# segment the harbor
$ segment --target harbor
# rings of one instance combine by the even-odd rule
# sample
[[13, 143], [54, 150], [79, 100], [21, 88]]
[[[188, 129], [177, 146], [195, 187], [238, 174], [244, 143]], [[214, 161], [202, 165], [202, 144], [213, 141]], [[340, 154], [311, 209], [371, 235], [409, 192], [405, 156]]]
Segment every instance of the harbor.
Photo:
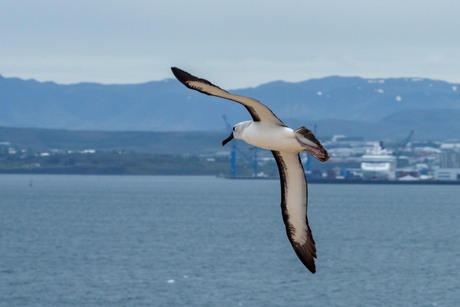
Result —
[[[310, 157], [302, 154], [301, 158], [308, 181], [312, 183], [382, 184], [460, 184], [460, 142], [455, 140], [449, 141], [411, 141], [414, 131], [411, 131], [405, 140], [398, 142], [366, 141], [358, 137], [349, 137], [342, 135], [335, 135], [329, 140], [322, 141], [332, 158], [325, 164], [321, 164]], [[231, 148], [230, 171], [228, 175], [224, 175], [225, 178], [236, 179], [277, 179], [276, 172], [265, 171], [267, 165], [272, 160], [270, 154], [251, 149], [252, 156], [245, 154], [235, 145]]]
[[[4, 132], [0, 139], [0, 174], [71, 174], [94, 175], [202, 175], [236, 179], [278, 179], [278, 169], [270, 151], [257, 149], [237, 140], [223, 149], [220, 144], [221, 139], [227, 132], [180, 133], [104, 132], [82, 131], [77, 134], [69, 131], [30, 129], [9, 129], [3, 128]], [[337, 135], [329, 136], [319, 136], [322, 143], [329, 153], [330, 159], [325, 164], [303, 153], [300, 157], [309, 183], [398, 184], [458, 184], [460, 180], [460, 143], [459, 139], [435, 140], [423, 140], [414, 138], [414, 132], [408, 131], [407, 135], [400, 140], [374, 140], [358, 136]], [[174, 139], [176, 143], [169, 143], [169, 139]], [[95, 143], [94, 134], [99, 137]], [[185, 153], [183, 144], [187, 144]]]

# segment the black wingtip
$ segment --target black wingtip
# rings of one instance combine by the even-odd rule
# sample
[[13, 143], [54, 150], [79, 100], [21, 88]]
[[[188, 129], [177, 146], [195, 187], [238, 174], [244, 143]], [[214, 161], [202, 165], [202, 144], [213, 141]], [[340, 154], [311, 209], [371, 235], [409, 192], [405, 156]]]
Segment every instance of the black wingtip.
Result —
[[176, 67], [171, 67], [171, 69], [175, 77], [180, 81], [185, 84], [189, 81], [198, 81], [202, 82], [209, 83], [209, 81], [196, 77], [185, 71]]
[[199, 78], [183, 70], [176, 67], [171, 67], [171, 69], [175, 77], [183, 84], [187, 87], [191, 89], [196, 90], [207, 95], [211, 95], [211, 94], [207, 92], [202, 90], [199, 86], [193, 86], [189, 83], [193, 82], [196, 82], [205, 84], [213, 86], [217, 88], [220, 88], [207, 80], [205, 79]]
[[171, 70], [174, 75], [179, 81], [185, 85], [187, 84], [184, 82], [192, 80], [197, 79], [197, 78], [186, 72], [176, 67], [171, 67]]
[[316, 249], [314, 245], [308, 245], [308, 243], [303, 245], [300, 245], [295, 243], [294, 242], [293, 247], [297, 255], [300, 260], [308, 270], [312, 273], [316, 273], [316, 267], [315, 263], [316, 253]]
[[313, 274], [317, 273], [316, 272], [316, 266], [314, 262], [313, 261], [312, 265], [307, 266], [307, 269]]
[[306, 268], [313, 274], [317, 273], [316, 272], [316, 267], [314, 259], [310, 259], [308, 260], [304, 260], [302, 261]]

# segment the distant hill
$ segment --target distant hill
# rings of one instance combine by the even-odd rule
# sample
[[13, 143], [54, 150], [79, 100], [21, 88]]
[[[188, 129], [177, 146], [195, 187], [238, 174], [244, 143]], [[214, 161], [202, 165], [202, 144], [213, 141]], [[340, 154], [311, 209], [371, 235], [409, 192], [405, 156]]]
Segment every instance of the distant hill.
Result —
[[22, 149], [29, 149], [43, 151], [53, 150], [62, 151], [79, 151], [87, 149], [91, 149], [99, 151], [120, 151], [156, 154], [190, 155], [215, 153], [222, 149], [221, 142], [227, 135], [225, 133], [211, 132], [169, 132], [109, 131], [59, 130], [35, 128], [12, 128], [0, 127], [0, 149], [2, 144], [10, 144], [15, 147]]
[[[437, 80], [409, 78], [369, 79], [354, 77], [328, 77], [295, 83], [279, 81], [264, 84], [254, 88], [237, 89], [232, 92], [253, 97], [265, 103], [282, 119], [288, 124], [294, 126], [304, 125], [311, 128], [316, 125], [320, 136], [344, 134], [374, 139], [395, 139], [405, 137], [411, 129], [415, 129], [415, 139], [432, 138], [436, 139], [457, 138], [460, 131], [460, 85]], [[84, 83], [67, 85], [14, 78], [0, 77], [0, 127], [27, 127], [74, 130], [137, 131], [218, 131], [224, 133], [225, 126], [221, 115], [225, 115], [233, 123], [248, 119], [247, 111], [239, 105], [191, 91], [174, 79], [130, 85], [107, 85], [92, 83]]]

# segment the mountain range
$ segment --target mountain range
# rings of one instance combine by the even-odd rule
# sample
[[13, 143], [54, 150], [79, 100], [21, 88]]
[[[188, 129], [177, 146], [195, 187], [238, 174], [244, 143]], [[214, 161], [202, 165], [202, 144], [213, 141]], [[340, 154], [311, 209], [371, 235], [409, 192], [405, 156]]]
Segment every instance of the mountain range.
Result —
[[[293, 83], [281, 81], [275, 81], [255, 87], [229, 90], [234, 93], [256, 98], [272, 109], [285, 123], [294, 128], [305, 125], [311, 129], [316, 128], [318, 135], [324, 137], [339, 134], [363, 137], [367, 139], [402, 139], [413, 129], [417, 139], [448, 139], [459, 138], [460, 126], [460, 85], [438, 80], [418, 78], [381, 78], [375, 79], [333, 76]], [[93, 83], [61, 84], [0, 76], [0, 126], [76, 130], [120, 131], [224, 131], [226, 127], [223, 115], [233, 124], [250, 118], [246, 110], [237, 104], [191, 91], [174, 79], [169, 79], [138, 84], [103, 84]]]

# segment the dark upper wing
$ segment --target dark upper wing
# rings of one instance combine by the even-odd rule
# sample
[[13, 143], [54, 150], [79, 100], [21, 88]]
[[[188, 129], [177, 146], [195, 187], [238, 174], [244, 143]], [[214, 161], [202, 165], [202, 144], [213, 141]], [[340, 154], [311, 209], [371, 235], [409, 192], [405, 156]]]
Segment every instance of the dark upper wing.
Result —
[[275, 116], [273, 112], [267, 107], [258, 101], [251, 98], [232, 94], [226, 91], [204, 79], [198, 78], [178, 68], [172, 67], [171, 69], [176, 78], [187, 87], [205, 94], [219, 97], [231, 100], [239, 103], [245, 106], [254, 121], [262, 121], [284, 126], [285, 126], [283, 122]]
[[307, 212], [308, 196], [308, 189], [303, 167], [301, 163], [299, 155], [295, 153], [291, 153], [272, 151], [274, 157], [276, 161], [279, 171], [281, 187], [281, 205], [283, 218], [286, 228], [287, 235], [297, 255], [303, 264], [314, 274], [316, 270], [315, 264], [316, 252], [315, 244], [311, 230], [308, 224]]

